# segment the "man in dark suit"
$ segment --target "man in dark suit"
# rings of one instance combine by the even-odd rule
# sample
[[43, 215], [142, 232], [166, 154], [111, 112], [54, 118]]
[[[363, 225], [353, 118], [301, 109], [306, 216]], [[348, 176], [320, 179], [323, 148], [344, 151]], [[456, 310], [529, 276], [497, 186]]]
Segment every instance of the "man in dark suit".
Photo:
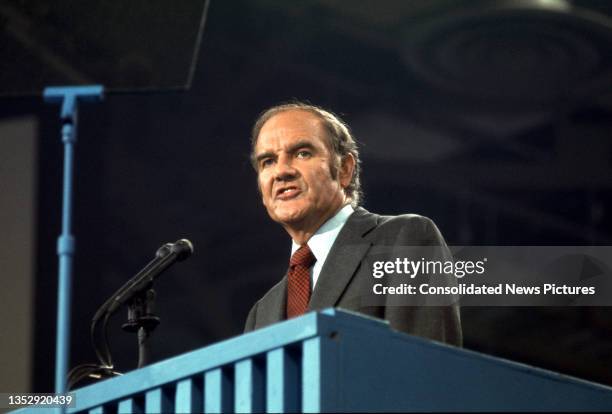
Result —
[[315, 106], [299, 103], [275, 106], [261, 114], [252, 131], [252, 161], [258, 177], [258, 187], [269, 216], [284, 227], [292, 239], [292, 254], [288, 271], [281, 281], [253, 306], [248, 316], [245, 331], [256, 329], [311, 311], [331, 307], [338, 307], [387, 320], [393, 328], [408, 333], [461, 346], [462, 338], [458, 306], [454, 304], [436, 305], [420, 302], [420, 306], [391, 297], [373, 298], [371, 294], [373, 281], [371, 263], [373, 251], [378, 251], [376, 258], [391, 261], [397, 259], [398, 249], [412, 245], [411, 256], [420, 257], [419, 248], [437, 247], [439, 258], [449, 259], [448, 248], [432, 220], [416, 215], [382, 216], [371, 213], [360, 207], [359, 155], [356, 144], [346, 124], [330, 112]]

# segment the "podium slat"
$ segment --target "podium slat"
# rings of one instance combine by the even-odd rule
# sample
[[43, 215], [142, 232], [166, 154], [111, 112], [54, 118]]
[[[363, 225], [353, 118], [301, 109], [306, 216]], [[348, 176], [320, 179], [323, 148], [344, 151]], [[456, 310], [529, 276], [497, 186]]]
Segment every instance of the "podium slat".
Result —
[[147, 414], [152, 413], [163, 413], [174, 412], [174, 404], [173, 397], [170, 393], [169, 389], [165, 389], [160, 387], [146, 392], [145, 397], [145, 411]]
[[177, 383], [175, 403], [175, 413], [200, 413], [204, 410], [203, 399], [202, 379], [198, 377], [182, 380]]
[[321, 338], [318, 337], [303, 341], [302, 378], [302, 410], [306, 413], [321, 412], [321, 405], [320, 380], [321, 376], [320, 361], [320, 350]]
[[267, 352], [267, 391], [266, 395], [267, 401], [267, 412], [271, 413], [286, 412], [301, 412], [301, 365], [295, 355], [287, 347], [283, 347]]
[[261, 365], [253, 357], [245, 360], [237, 362], [235, 366], [235, 411], [243, 413], [255, 413], [265, 411], [265, 382], [264, 371]]
[[229, 375], [228, 371], [225, 367], [212, 370], [205, 373], [204, 391], [205, 395], [204, 412], [207, 413], [222, 413], [233, 412], [233, 383], [232, 379]]
[[136, 398], [129, 398], [119, 402], [118, 407], [117, 414], [142, 414], [143, 412], [142, 405], [137, 403]]

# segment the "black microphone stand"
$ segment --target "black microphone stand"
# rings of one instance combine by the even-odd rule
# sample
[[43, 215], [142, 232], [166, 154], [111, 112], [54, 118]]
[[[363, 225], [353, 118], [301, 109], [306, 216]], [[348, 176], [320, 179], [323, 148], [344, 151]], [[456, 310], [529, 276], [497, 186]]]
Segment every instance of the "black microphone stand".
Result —
[[138, 349], [138, 369], [144, 366], [148, 363], [150, 356], [150, 344], [149, 340], [153, 332], [160, 322], [160, 318], [154, 314], [154, 307], [156, 294], [151, 283], [148, 287], [137, 294], [128, 302], [128, 321], [122, 325], [122, 329], [127, 332], [133, 333], [137, 333]]
[[[80, 381], [88, 377], [97, 379], [110, 377], [123, 374], [114, 370], [108, 339], [107, 330], [109, 318], [125, 303], [128, 307], [128, 321], [121, 326], [126, 332], [137, 333], [139, 358], [138, 359], [138, 369], [144, 366], [149, 362], [150, 350], [150, 339], [152, 331], [160, 324], [160, 318], [154, 314], [155, 292], [152, 287], [154, 281], [160, 274], [174, 263], [184, 260], [193, 253], [193, 246], [189, 240], [182, 239], [174, 243], [168, 243], [162, 246], [156, 253], [156, 257], [151, 261], [135, 276], [126, 283], [117, 291], [96, 311], [91, 324], [90, 333], [93, 346], [100, 364], [82, 364], [72, 369], [68, 375], [68, 390]], [[96, 338], [96, 329], [102, 321], [101, 332], [103, 349], [98, 348]]]

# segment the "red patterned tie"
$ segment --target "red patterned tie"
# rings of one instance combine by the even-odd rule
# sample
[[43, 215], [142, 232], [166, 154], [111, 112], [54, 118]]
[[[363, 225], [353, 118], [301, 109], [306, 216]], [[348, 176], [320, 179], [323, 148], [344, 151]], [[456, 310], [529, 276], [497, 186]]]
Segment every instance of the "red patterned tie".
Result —
[[306, 310], [308, 306], [311, 291], [310, 284], [310, 273], [309, 269], [316, 260], [307, 244], [305, 244], [298, 249], [292, 256], [290, 260], [290, 264], [288, 273], [287, 292], [287, 319], [302, 315]]

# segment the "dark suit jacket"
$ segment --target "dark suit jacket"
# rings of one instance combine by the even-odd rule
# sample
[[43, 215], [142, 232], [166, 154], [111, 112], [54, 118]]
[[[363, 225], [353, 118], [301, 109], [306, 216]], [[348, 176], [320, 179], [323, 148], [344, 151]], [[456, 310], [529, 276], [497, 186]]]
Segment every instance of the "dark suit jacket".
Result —
[[[434, 223], [428, 218], [412, 214], [396, 216], [382, 216], [371, 213], [362, 208], [357, 208], [343, 227], [334, 243], [324, 264], [312, 294], [308, 310], [313, 311], [331, 307], [338, 307], [387, 320], [392, 328], [411, 334], [459, 346], [463, 343], [458, 305], [442, 306], [401, 306], [385, 304], [373, 304], [364, 299], [364, 289], [371, 289], [374, 280], [371, 266], [366, 265], [368, 252], [379, 248], [386, 249], [393, 246], [440, 246], [446, 258], [451, 258], [443, 238]], [[285, 319], [287, 275], [283, 279], [268, 291], [253, 307], [249, 313], [245, 327], [245, 332], [264, 327]]]

